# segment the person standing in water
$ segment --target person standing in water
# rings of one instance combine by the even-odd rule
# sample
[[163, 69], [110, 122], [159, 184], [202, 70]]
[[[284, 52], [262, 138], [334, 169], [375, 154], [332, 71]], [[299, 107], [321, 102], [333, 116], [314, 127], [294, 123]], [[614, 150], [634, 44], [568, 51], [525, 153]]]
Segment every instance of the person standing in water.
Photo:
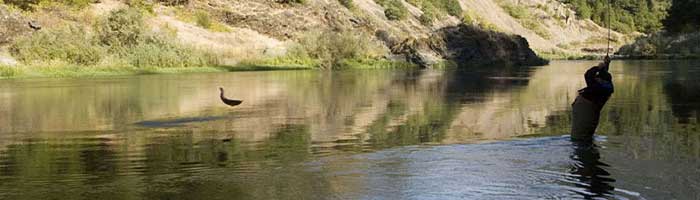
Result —
[[578, 91], [580, 93], [572, 105], [572, 121], [571, 136], [572, 140], [581, 141], [593, 141], [593, 136], [599, 123], [600, 113], [602, 109], [614, 91], [614, 88], [611, 74], [608, 71], [611, 60], [607, 55], [602, 63], [587, 70], [584, 76], [585, 77], [586, 87]]

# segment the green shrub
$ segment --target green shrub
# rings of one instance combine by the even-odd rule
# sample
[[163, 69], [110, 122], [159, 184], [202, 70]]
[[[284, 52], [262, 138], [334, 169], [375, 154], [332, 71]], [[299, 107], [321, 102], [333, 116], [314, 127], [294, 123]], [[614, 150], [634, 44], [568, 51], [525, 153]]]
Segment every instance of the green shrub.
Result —
[[419, 20], [422, 24], [427, 25], [432, 25], [433, 21], [438, 18], [438, 14], [437, 8], [436, 8], [431, 4], [425, 4], [422, 9], [423, 10], [423, 14], [420, 16]]
[[465, 11], [462, 15], [461, 22], [468, 25], [472, 25], [476, 24], [476, 20], [475, 20], [471, 11]]
[[463, 11], [460, 5], [458, 0], [407, 0], [407, 2], [415, 6], [421, 8], [425, 13], [427, 9], [434, 9], [434, 13], [436, 17], [441, 17], [446, 15], [450, 15], [460, 17]]
[[405, 19], [408, 15], [408, 10], [403, 4], [400, 0], [375, 0], [377, 3], [384, 7], [385, 11], [384, 12], [386, 17], [390, 20], [400, 20]]
[[150, 0], [126, 0], [126, 2], [124, 2], [132, 8], [149, 13], [153, 13], [154, 11], [154, 3]]
[[446, 11], [449, 15], [455, 16], [459, 16], [461, 15], [463, 11], [460, 5], [458, 0], [442, 0], [443, 2], [443, 6]]
[[193, 67], [213, 65], [217, 63], [214, 56], [203, 52], [197, 51], [192, 48], [187, 48], [172, 42], [170, 39], [156, 36], [150, 36], [142, 42], [120, 53], [131, 66], [142, 68], [159, 68], [182, 67]]
[[386, 17], [391, 20], [401, 20], [406, 18], [408, 14], [408, 10], [407, 9], [400, 1], [396, 0], [392, 0], [391, 2], [390, 0], [386, 7], [385, 12]]
[[543, 27], [539, 22], [532, 19], [521, 19], [520, 22], [522, 26], [530, 30], [531, 30], [543, 38], [547, 39], [551, 39], [552, 36], [550, 32]]
[[195, 21], [198, 26], [208, 29], [212, 27], [212, 21], [208, 13], [200, 10], [196, 12], [194, 18], [195, 16]]
[[355, 8], [354, 7], [353, 0], [338, 0], [340, 4], [349, 9]]
[[493, 24], [488, 21], [484, 19], [480, 16], [479, 15], [475, 15], [475, 20], [478, 25], [481, 29], [498, 32], [503, 32], [503, 30], [498, 27], [494, 24]]
[[522, 6], [519, 6], [508, 3], [505, 3], [501, 4], [501, 6], [509, 15], [517, 19], [520, 19], [529, 18], [530, 14], [526, 8]]
[[143, 38], [141, 38], [146, 31], [142, 14], [138, 10], [132, 9], [120, 9], [111, 12], [106, 18], [99, 23], [96, 28], [99, 40], [106, 45], [118, 47], [128, 47], [136, 44]]
[[98, 42], [93, 39], [86, 32], [84, 28], [75, 26], [68, 26], [63, 28], [51, 29], [47, 29], [19, 39], [14, 42], [10, 48], [10, 53], [16, 58], [25, 63], [31, 63], [41, 61], [62, 60], [72, 64], [83, 65], [93, 65], [99, 62], [101, 58], [105, 55], [105, 49], [99, 46]]
[[315, 60], [316, 67], [328, 69], [333, 68], [341, 68], [345, 67], [344, 63], [347, 63], [352, 60], [368, 60], [377, 59], [386, 53], [386, 49], [381, 46], [378, 42], [373, 40], [367, 34], [360, 34], [353, 32], [339, 32], [327, 31], [322, 33], [309, 35], [301, 39], [299, 45], [290, 50], [290, 56], [297, 58], [302, 61]]
[[111, 66], [115, 63], [120, 63], [121, 67], [136, 67], [141, 69], [160, 68], [209, 66], [218, 64], [216, 57], [212, 54], [189, 47], [180, 45], [173, 36], [168, 37], [166, 33], [159, 37], [145, 27], [143, 18], [138, 10], [132, 8], [113, 11], [96, 25], [96, 34], [92, 35], [84, 27], [68, 26], [62, 28], [42, 30], [24, 38], [15, 41], [10, 48], [11, 54], [25, 64], [40, 63], [64, 63], [64, 65], [79, 67], [100, 65]]
[[546, 39], [551, 39], [552, 35], [546, 28], [542, 26], [543, 22], [536, 16], [529, 12], [527, 7], [518, 5], [515, 5], [508, 2], [503, 1], [499, 1], [499, 5], [510, 15], [514, 18], [516, 18], [521, 25], [526, 28], [534, 32], [538, 35]]

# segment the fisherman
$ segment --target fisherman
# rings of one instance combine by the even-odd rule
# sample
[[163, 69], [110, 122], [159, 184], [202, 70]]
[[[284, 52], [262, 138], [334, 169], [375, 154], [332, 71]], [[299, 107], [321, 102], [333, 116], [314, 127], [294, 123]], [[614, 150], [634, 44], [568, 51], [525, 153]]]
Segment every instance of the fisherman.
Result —
[[601, 111], [607, 101], [614, 91], [612, 77], [608, 71], [611, 60], [607, 55], [602, 63], [587, 70], [584, 76], [585, 77], [586, 87], [578, 91], [579, 95], [578, 96], [572, 105], [573, 110], [572, 115], [572, 123], [571, 136], [572, 140], [581, 141], [591, 141], [598, 125]]

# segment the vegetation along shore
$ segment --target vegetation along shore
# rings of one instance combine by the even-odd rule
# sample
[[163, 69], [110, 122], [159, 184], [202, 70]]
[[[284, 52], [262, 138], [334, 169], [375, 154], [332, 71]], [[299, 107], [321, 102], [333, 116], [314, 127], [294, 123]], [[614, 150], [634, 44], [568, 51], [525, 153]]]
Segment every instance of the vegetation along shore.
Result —
[[[608, 20], [601, 5], [586, 1], [485, 0], [473, 1], [451, 0], [345, 0], [331, 1], [303, 0], [269, 1], [145, 0], [0, 0], [0, 62], [0, 78], [33, 77], [73, 77], [163, 73], [216, 72], [258, 70], [315, 69], [331, 70], [365, 68], [387, 68], [464, 66], [541, 65], [548, 63], [545, 59], [576, 59], [597, 58], [609, 51], [618, 51], [620, 57], [657, 58], [665, 56], [696, 57], [698, 34], [692, 31], [698, 24], [674, 23], [674, 19], [688, 16], [681, 14], [691, 12], [666, 0], [658, 0], [636, 4], [633, 13], [624, 1], [616, 1], [612, 6], [615, 14]], [[607, 50], [609, 21], [613, 24], [610, 36], [612, 48]], [[643, 19], [631, 22], [626, 19], [639, 17]]]

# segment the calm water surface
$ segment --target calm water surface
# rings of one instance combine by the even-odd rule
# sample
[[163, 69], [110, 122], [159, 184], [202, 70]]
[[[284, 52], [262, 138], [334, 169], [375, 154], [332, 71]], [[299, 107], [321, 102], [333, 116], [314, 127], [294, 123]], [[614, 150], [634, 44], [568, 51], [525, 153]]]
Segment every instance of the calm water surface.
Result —
[[[570, 126], [570, 104], [584, 83], [582, 73], [595, 62], [554, 62], [549, 66], [523, 69], [473, 70], [466, 72], [431, 70], [370, 70], [334, 72], [300, 71], [250, 72], [220, 74], [156, 75], [87, 79], [0, 80], [0, 199], [567, 199], [700, 199], [700, 64], [696, 62], [615, 62], [611, 68], [616, 84], [616, 92], [604, 110], [596, 146], [572, 144], [566, 135]], [[228, 97], [245, 100], [241, 106], [230, 108], [219, 102], [218, 86], [226, 88]]]

